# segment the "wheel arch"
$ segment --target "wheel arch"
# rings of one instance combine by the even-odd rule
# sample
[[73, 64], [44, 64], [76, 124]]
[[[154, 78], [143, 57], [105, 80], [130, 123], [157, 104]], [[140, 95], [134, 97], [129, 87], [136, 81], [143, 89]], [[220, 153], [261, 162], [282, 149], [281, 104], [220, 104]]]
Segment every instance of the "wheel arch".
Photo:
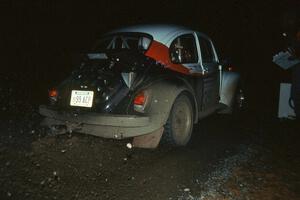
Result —
[[148, 114], [154, 118], [158, 118], [162, 127], [166, 123], [170, 113], [173, 105], [177, 97], [183, 93], [187, 95], [190, 100], [193, 107], [193, 114], [194, 118], [193, 122], [197, 124], [198, 118], [198, 106], [193, 88], [188, 82], [188, 81], [182, 78], [177, 78], [169, 80], [160, 80], [156, 82], [147, 88], [147, 90], [151, 90], [151, 102], [149, 107]]

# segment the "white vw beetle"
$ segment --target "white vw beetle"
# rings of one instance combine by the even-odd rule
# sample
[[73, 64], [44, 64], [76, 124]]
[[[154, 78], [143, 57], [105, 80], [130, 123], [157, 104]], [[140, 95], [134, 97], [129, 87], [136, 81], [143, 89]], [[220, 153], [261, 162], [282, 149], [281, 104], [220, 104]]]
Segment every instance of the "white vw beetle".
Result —
[[240, 76], [237, 72], [226, 71], [220, 63], [213, 43], [209, 37], [204, 34], [184, 27], [171, 25], [139, 25], [115, 30], [103, 35], [91, 50], [84, 58], [81, 64], [65, 81], [49, 92], [50, 104], [40, 106], [40, 113], [46, 117], [42, 124], [49, 126], [53, 130], [59, 130], [63, 132], [71, 130], [107, 138], [121, 139], [126, 138], [133, 138], [133, 145], [140, 147], [155, 148], [163, 137], [164, 141], [174, 145], [186, 145], [190, 140], [194, 123], [207, 116], [216, 112], [231, 112], [234, 103], [244, 99], [238, 86]]

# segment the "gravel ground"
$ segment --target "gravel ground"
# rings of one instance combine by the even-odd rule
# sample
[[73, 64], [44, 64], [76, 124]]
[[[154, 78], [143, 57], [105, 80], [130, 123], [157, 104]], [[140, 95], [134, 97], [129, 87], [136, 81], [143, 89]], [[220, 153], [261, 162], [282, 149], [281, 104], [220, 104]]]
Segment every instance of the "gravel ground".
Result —
[[31, 106], [26, 109], [2, 119], [0, 125], [0, 199], [135, 199], [171, 199], [175, 200], [226, 199], [300, 199], [300, 180], [299, 131], [291, 121], [284, 121], [260, 119], [253, 117], [248, 117], [243, 120], [233, 120], [226, 116], [213, 116], [200, 122], [195, 128], [192, 141], [186, 148], [173, 148], [166, 146], [161, 146], [156, 150], [135, 149], [126, 147], [130, 140], [114, 141], [81, 134], [73, 133], [68, 135], [52, 136], [48, 135], [38, 125], [41, 118]]

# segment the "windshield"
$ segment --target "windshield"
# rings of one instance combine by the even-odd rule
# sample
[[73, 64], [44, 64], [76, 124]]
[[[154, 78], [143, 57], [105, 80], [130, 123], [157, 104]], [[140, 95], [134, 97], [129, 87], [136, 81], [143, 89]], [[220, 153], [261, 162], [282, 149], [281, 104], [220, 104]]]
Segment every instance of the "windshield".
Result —
[[134, 50], [145, 51], [149, 48], [151, 41], [151, 37], [147, 35], [143, 34], [125, 33], [118, 33], [111, 35], [105, 36], [101, 39], [97, 41], [95, 46], [94, 46], [93, 50], [97, 52], [106, 51], [111, 51], [130, 50]]

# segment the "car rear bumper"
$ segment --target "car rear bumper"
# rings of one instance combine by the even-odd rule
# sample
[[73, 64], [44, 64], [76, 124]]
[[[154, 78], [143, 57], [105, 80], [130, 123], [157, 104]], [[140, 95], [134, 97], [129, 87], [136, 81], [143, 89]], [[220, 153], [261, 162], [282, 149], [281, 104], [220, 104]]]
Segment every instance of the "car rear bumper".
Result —
[[148, 116], [126, 115], [105, 114], [93, 113], [78, 114], [70, 112], [53, 110], [49, 106], [41, 105], [39, 108], [39, 113], [46, 117], [42, 123], [42, 125], [49, 126], [58, 126], [62, 125], [66, 127], [66, 129], [75, 131], [77, 132], [89, 134], [106, 138], [112, 138], [119, 139], [138, 136], [144, 135], [155, 131], [162, 127], [153, 124]]

